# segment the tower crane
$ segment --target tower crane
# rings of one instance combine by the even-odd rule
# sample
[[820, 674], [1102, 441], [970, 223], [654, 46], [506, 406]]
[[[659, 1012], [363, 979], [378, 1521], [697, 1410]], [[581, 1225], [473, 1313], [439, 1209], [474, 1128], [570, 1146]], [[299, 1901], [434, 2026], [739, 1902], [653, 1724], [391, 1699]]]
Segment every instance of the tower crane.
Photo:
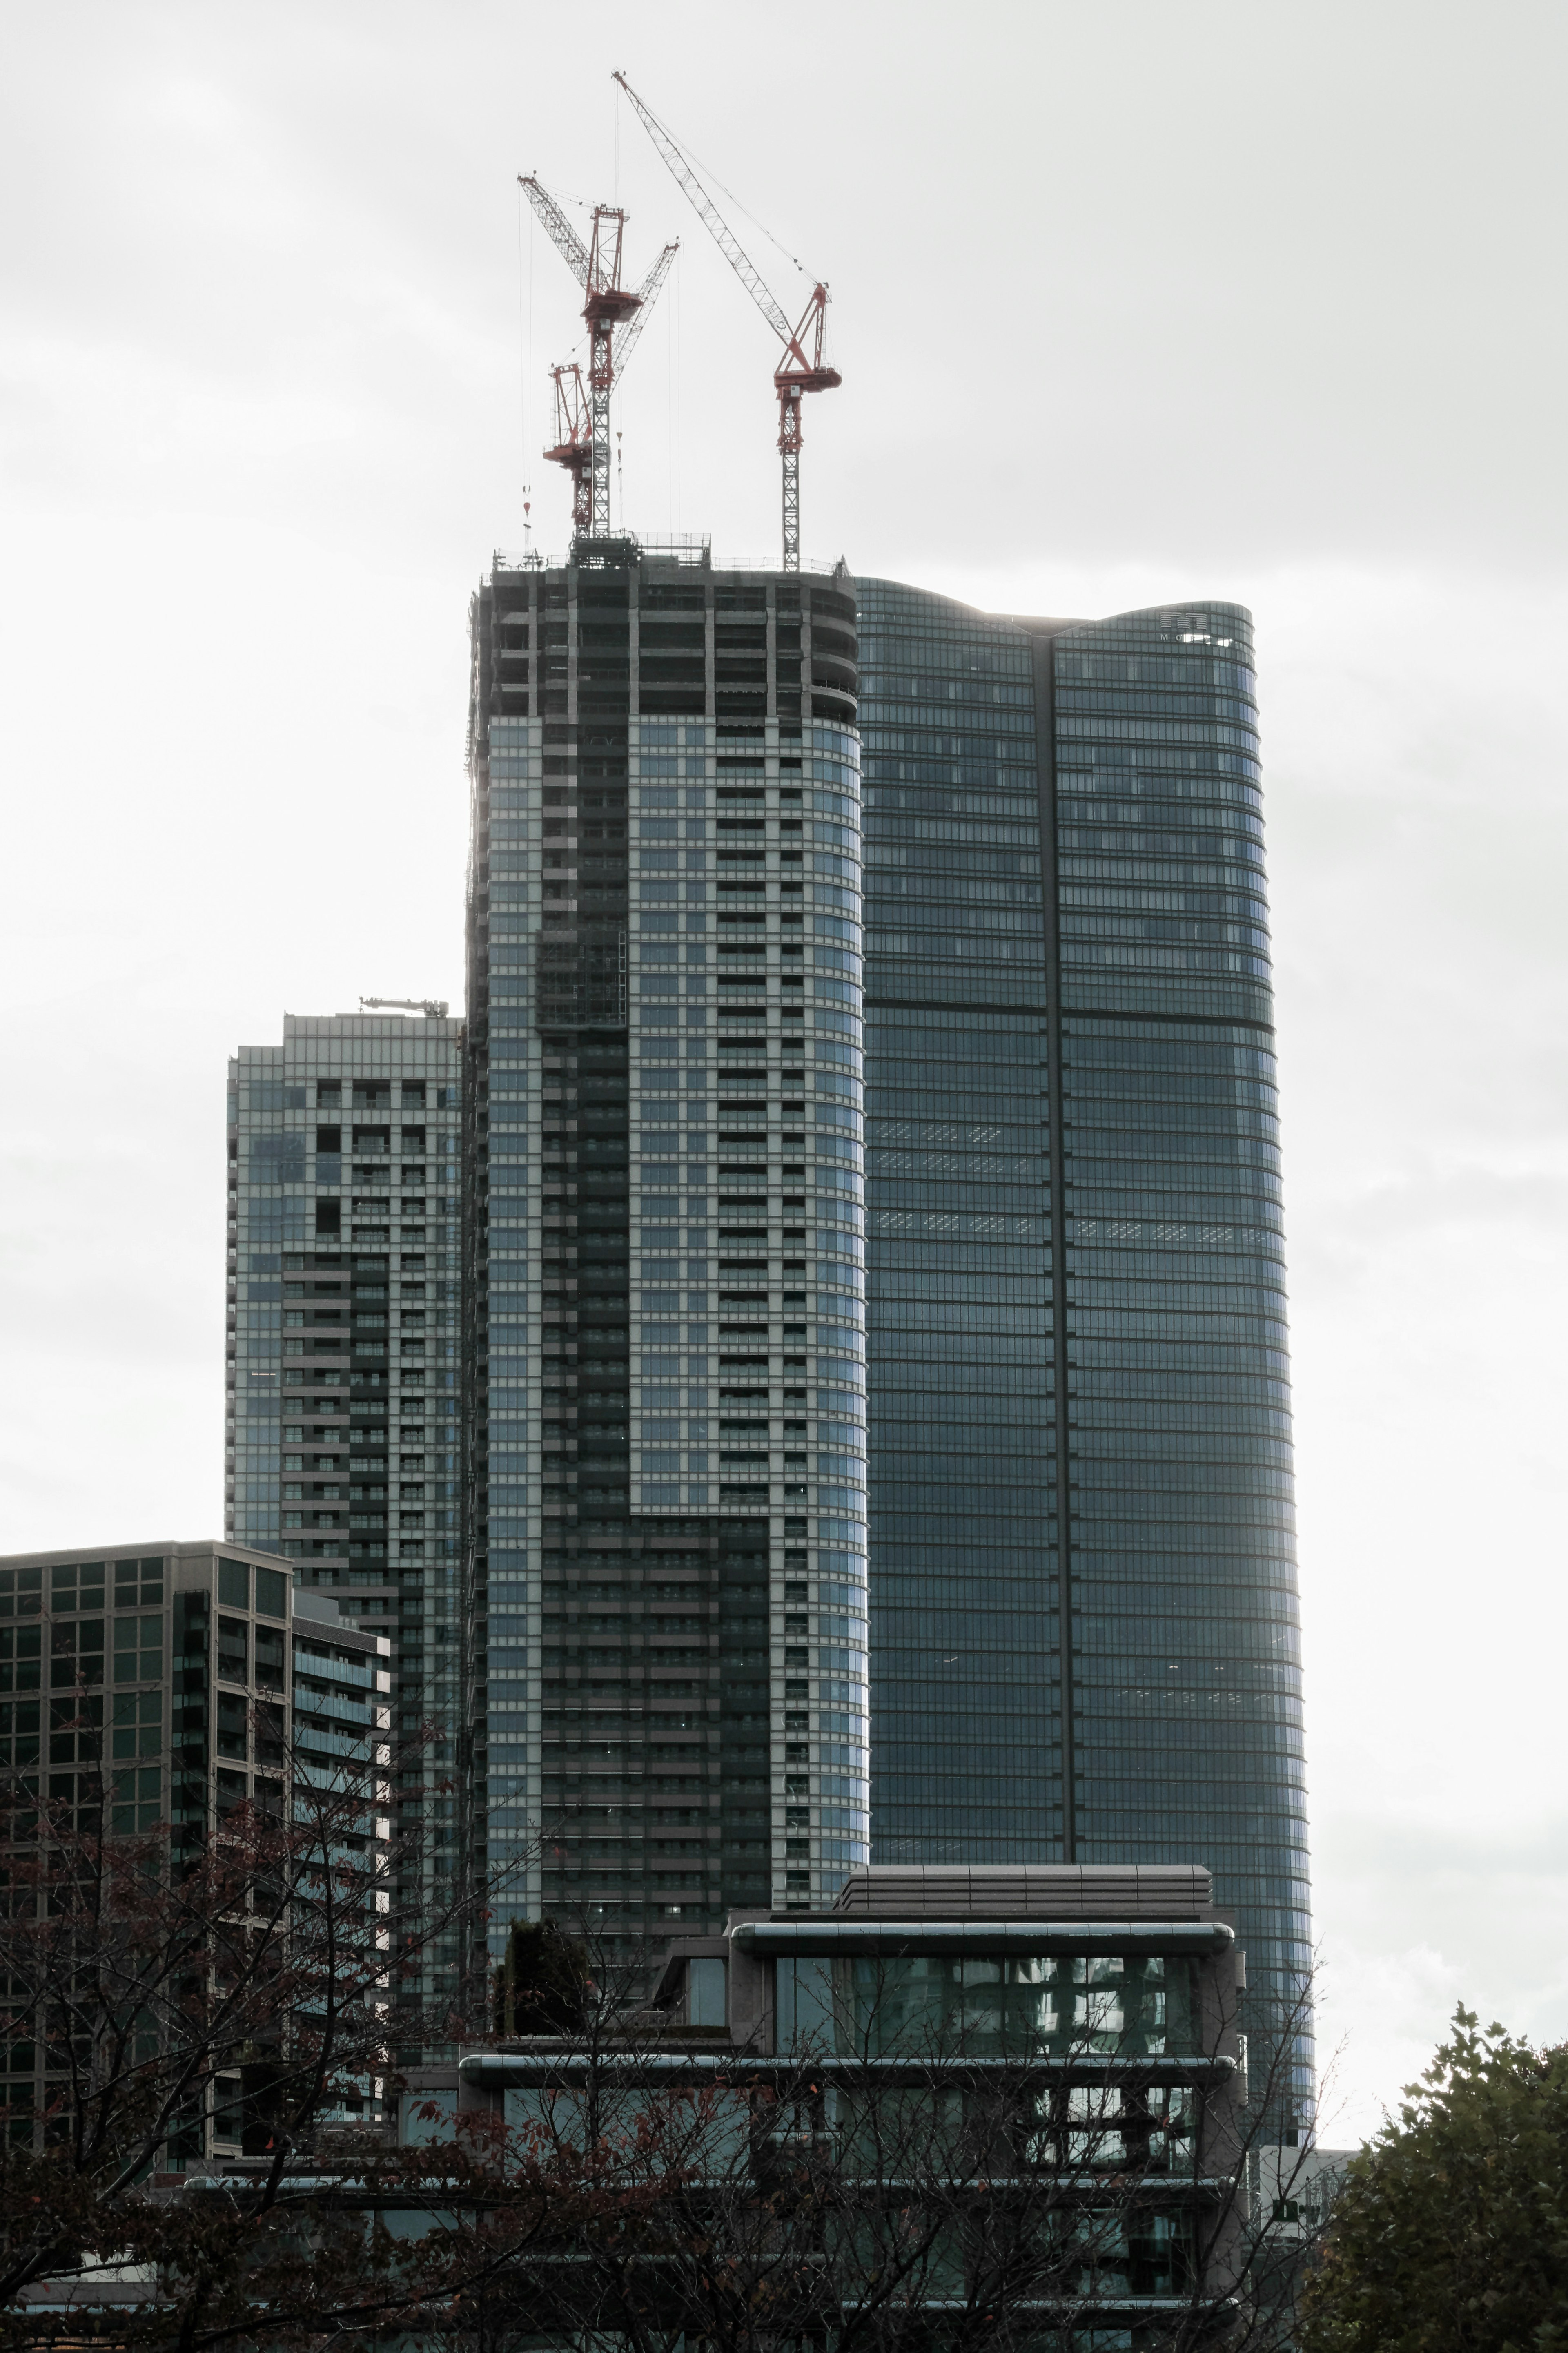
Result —
[[782, 460], [783, 570], [797, 573], [800, 562], [799, 459], [802, 441], [802, 395], [837, 388], [843, 381], [838, 371], [824, 364], [825, 311], [829, 297], [826, 284], [817, 282], [798, 323], [795, 327], [711, 200], [678, 142], [617, 70], [613, 76], [632, 105], [667, 165], [785, 349], [773, 376], [779, 405], [778, 446]]
[[[584, 436], [581, 368], [552, 370], [556, 390], [557, 446], [544, 454], [567, 468], [573, 478], [574, 529], [606, 537], [610, 530], [610, 397], [679, 248], [673, 241], [663, 248], [641, 287], [635, 292], [620, 285], [626, 212], [617, 206], [595, 206], [588, 247], [536, 176], [518, 176], [532, 208], [584, 291], [584, 317], [590, 337], [586, 432]], [[576, 381], [568, 388], [563, 380], [569, 373]]]
[[574, 534], [591, 534], [593, 528], [593, 484], [594, 441], [590, 406], [584, 388], [581, 366], [574, 362], [550, 370], [554, 388], [556, 443], [542, 453], [547, 459], [566, 468], [572, 481]]

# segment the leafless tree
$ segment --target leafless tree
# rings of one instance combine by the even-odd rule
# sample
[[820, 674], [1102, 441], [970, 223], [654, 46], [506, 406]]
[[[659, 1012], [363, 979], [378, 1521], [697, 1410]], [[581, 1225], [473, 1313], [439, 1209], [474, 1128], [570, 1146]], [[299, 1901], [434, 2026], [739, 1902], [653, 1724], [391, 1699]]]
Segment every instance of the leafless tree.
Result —
[[[206, 2353], [256, 2340], [316, 2353], [404, 2333], [467, 2340], [479, 2353], [544, 2333], [578, 2345], [619, 2338], [630, 2353], [762, 2353], [832, 2339], [838, 2353], [887, 2353], [940, 2337], [945, 2353], [1061, 2346], [1152, 2284], [1168, 2353], [1213, 2345], [1267, 2353], [1288, 2343], [1292, 2297], [1277, 2232], [1254, 2195], [1260, 2149], [1275, 2147], [1310, 1991], [1249, 2022], [1249, 2083], [1227, 2055], [1234, 2020], [1205, 2014], [1196, 2067], [1105, 2061], [1113, 2037], [1090, 2000], [1069, 2032], [1009, 2039], [965, 2014], [909, 2014], [876, 1968], [839, 1986], [825, 2031], [800, 2049], [719, 2046], [643, 2009], [650, 1957], [586, 1946], [562, 2034], [502, 2042], [489, 2015], [430, 2015], [416, 1992], [427, 1958], [473, 1898], [424, 1868], [420, 1825], [380, 1838], [400, 1758], [386, 1743], [325, 1781], [289, 1769], [289, 1803], [237, 1809], [191, 1845], [103, 1831], [104, 1786], [69, 1808], [14, 1787], [0, 1831], [6, 1875], [0, 1928], [5, 2036], [40, 2057], [0, 2163], [0, 2266], [9, 2337], [35, 2348], [99, 2337], [137, 2353]], [[343, 2126], [344, 2094], [393, 2084], [393, 2039], [496, 2052], [524, 2080], [508, 2105], [438, 2121], [423, 2147]], [[206, 2186], [157, 2184], [157, 2158], [237, 2071], [247, 2087], [250, 2162]], [[1273, 2198], [1289, 2202], [1292, 2178], [1274, 2158]]]
[[[477, 2341], [489, 2347], [546, 2324], [573, 2341], [620, 2338], [637, 2353], [675, 2353], [681, 2339], [732, 2353], [830, 2340], [844, 2353], [876, 2353], [940, 2336], [944, 2349], [1071, 2347], [1132, 2297], [1158, 2290], [1157, 2339], [1173, 2353], [1210, 2346], [1271, 2353], [1291, 2342], [1294, 2276], [1305, 2252], [1299, 2225], [1281, 2236], [1276, 2217], [1311, 2158], [1294, 2079], [1310, 2013], [1310, 1984], [1249, 2019], [1246, 2066], [1220, 2052], [1235, 2020], [1214, 2017], [1188, 2083], [1156, 2064], [1103, 2065], [1109, 2038], [1089, 2029], [1050, 2048], [997, 2050], [988, 2032], [890, 2019], [891, 1984], [865, 1981], [815, 2046], [791, 2052], [680, 2048], [632, 2007], [646, 1965], [594, 1958], [583, 2016], [572, 2034], [517, 2048], [528, 2088], [516, 2094], [517, 2122], [495, 2129], [492, 2163], [536, 2182], [574, 2175], [583, 2201], [575, 2227], [496, 2263], [474, 2294], [468, 2316]], [[1298, 2146], [1280, 2137], [1289, 2114]]]
[[[488, 1900], [426, 1866], [424, 1820], [398, 1821], [398, 1773], [419, 1764], [437, 1736], [434, 1728], [397, 1746], [384, 1738], [331, 1767], [283, 1747], [274, 1722], [256, 1729], [271, 1746], [277, 1777], [256, 1784], [275, 1793], [182, 1831], [117, 1829], [118, 1768], [106, 1761], [86, 1694], [72, 1725], [81, 1762], [63, 1797], [24, 1769], [0, 1788], [0, 2043], [8, 2063], [0, 2176], [0, 2298], [10, 2331], [33, 2344], [83, 2329], [83, 2309], [54, 2316], [35, 2308], [38, 2283], [69, 2283], [42, 2300], [87, 2307], [106, 2286], [123, 2291], [127, 2329], [141, 2342], [214, 2343], [254, 2327], [257, 2293], [272, 2301], [280, 2320], [321, 2311], [324, 2285], [372, 2305], [397, 2284], [358, 2219], [327, 2202], [311, 2217], [310, 2253], [300, 2233], [300, 2169], [377, 2151], [376, 2108], [388, 2094], [398, 2043], [443, 2042], [484, 2029], [422, 1989], [431, 1958]], [[170, 2160], [199, 2162], [214, 2108], [242, 2129], [251, 2186], [224, 2200], [190, 2195]], [[341, 2268], [321, 2275], [318, 2257], [335, 2247]], [[156, 2278], [156, 2296], [128, 2292]]]

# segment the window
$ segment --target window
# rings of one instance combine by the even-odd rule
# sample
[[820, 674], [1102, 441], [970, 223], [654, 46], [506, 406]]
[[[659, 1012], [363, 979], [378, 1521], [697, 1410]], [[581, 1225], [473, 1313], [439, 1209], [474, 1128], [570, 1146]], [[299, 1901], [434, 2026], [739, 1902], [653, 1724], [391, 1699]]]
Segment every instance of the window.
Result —
[[96, 1764], [101, 1743], [102, 1702], [100, 1696], [54, 1701], [50, 1704], [49, 1763], [71, 1763]]
[[113, 1564], [115, 1609], [161, 1604], [164, 1598], [163, 1586], [164, 1564], [162, 1558], [120, 1559]]
[[163, 1667], [163, 1618], [161, 1613], [152, 1616], [118, 1618], [114, 1624], [113, 1647], [113, 1680], [116, 1684], [159, 1680]]
[[1101, 2037], [1120, 2038], [1125, 2031], [1126, 2022], [1120, 1988], [1106, 1988], [1078, 1996], [1075, 2000], [1074, 2025], [1088, 2030], [1089, 2049], [1102, 2048]]
[[245, 1621], [221, 1617], [218, 1622], [217, 1673], [223, 1679], [243, 1683], [247, 1681], [248, 1628]]
[[301, 1131], [250, 1138], [249, 1156], [255, 1181], [262, 1185], [302, 1185], [305, 1174], [305, 1138]]
[[401, 1087], [401, 1102], [405, 1108], [416, 1105], [422, 1106], [426, 1103], [426, 1082], [405, 1080]]
[[216, 1708], [217, 1753], [221, 1756], [244, 1760], [247, 1754], [248, 1707], [245, 1697], [220, 1693], [217, 1696]]
[[91, 1833], [100, 1828], [101, 1811], [92, 1801], [99, 1793], [96, 1775], [89, 1773], [81, 1774], [79, 1789], [77, 1776], [68, 1771], [50, 1773], [47, 1782], [47, 1795], [52, 1805], [69, 1807], [75, 1799], [80, 1799], [75, 1820], [75, 1827], [80, 1831]]
[[700, 2026], [722, 2027], [727, 2021], [726, 1963], [721, 1957], [693, 1957], [688, 1964], [687, 2003], [688, 2024]]
[[316, 1098], [318, 1108], [330, 1108], [335, 1112], [340, 1106], [342, 1096], [341, 1081], [333, 1079], [318, 1081]]
[[[262, 1687], [281, 1690], [284, 1686], [284, 1636], [281, 1630], [259, 1625], [255, 1628], [255, 1680]], [[280, 1586], [284, 1580], [279, 1573], [258, 1571], [258, 1577], [277, 1575]]]
[[[283, 1573], [258, 1567], [255, 1571], [255, 1607], [258, 1614], [281, 1620], [287, 1614], [287, 1581]], [[258, 1666], [261, 1658], [263, 1636], [268, 1630], [258, 1628], [257, 1632], [257, 1651]], [[321, 1467], [331, 1467], [330, 1462], [323, 1462]], [[268, 1640], [279, 1639], [268, 1635]]]
[[835, 2022], [830, 1960], [818, 1957], [803, 1957], [799, 1958], [781, 1957], [775, 1965], [775, 1993], [778, 2045], [784, 2051], [832, 2047]]
[[1071, 2167], [1122, 2166], [1127, 2160], [1126, 2135], [1121, 2128], [1124, 2121], [1121, 2090], [1118, 2085], [1092, 2085], [1069, 2087], [1067, 2095], [1067, 2115], [1075, 2123], [1094, 2128], [1067, 2132], [1063, 2141], [1065, 2159]]
[[1177, 2173], [1193, 2171], [1195, 2155], [1194, 2116], [1196, 2101], [1190, 2086], [1150, 2086], [1144, 2098], [1152, 2126], [1148, 2147], [1148, 2158], [1151, 2168]]
[[250, 1605], [249, 1569], [247, 1564], [224, 1559], [218, 1563], [218, 1597], [220, 1603], [233, 1608], [248, 1609]]
[[111, 1782], [111, 1829], [118, 1834], [151, 1831], [162, 1817], [162, 1774], [159, 1766], [142, 1766], [116, 1773]]
[[103, 1563], [57, 1566], [51, 1574], [51, 1606], [58, 1614], [89, 1609], [100, 1610], [104, 1608], [105, 1574]]
[[0, 1692], [37, 1692], [40, 1686], [41, 1661], [41, 1628], [35, 1625], [18, 1627], [0, 1626]]
[[163, 1744], [163, 1694], [161, 1690], [137, 1694], [126, 1693], [115, 1694], [112, 1704], [111, 1756], [116, 1760], [157, 1755]]
[[39, 1756], [39, 1701], [0, 1702], [0, 1767], [19, 1767], [37, 1763]]
[[51, 1630], [51, 1688], [57, 1689], [101, 1683], [103, 1675], [104, 1624], [102, 1618], [55, 1623]]
[[36, 1567], [0, 1571], [0, 1618], [37, 1615], [41, 1608], [42, 1569]]

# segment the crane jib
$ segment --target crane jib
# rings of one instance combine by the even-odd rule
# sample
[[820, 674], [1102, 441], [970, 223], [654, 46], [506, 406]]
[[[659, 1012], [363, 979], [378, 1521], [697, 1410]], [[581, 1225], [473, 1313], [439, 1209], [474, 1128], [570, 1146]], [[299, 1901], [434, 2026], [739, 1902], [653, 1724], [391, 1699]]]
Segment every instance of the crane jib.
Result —
[[824, 361], [825, 314], [828, 298], [826, 284], [817, 282], [798, 324], [795, 328], [714, 203], [679, 143], [617, 70], [612, 77], [629, 100], [662, 158], [719, 248], [784, 346], [786, 354], [773, 375], [780, 410], [778, 446], [783, 458], [783, 568], [787, 572], [799, 569], [799, 452], [802, 441], [800, 401], [802, 395], [838, 388], [842, 375]]

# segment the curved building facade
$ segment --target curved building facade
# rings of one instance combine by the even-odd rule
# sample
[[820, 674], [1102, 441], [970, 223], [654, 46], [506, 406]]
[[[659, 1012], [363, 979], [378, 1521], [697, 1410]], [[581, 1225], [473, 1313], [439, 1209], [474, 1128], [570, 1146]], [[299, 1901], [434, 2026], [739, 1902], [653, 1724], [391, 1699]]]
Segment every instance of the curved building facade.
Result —
[[1073, 623], [990, 617], [893, 583], [858, 582], [864, 784], [874, 1853], [881, 1861], [1202, 1862], [1266, 1978], [1287, 1983], [1308, 1964], [1310, 1936], [1284, 1270], [1263, 820], [1249, 617], [1215, 603]]

